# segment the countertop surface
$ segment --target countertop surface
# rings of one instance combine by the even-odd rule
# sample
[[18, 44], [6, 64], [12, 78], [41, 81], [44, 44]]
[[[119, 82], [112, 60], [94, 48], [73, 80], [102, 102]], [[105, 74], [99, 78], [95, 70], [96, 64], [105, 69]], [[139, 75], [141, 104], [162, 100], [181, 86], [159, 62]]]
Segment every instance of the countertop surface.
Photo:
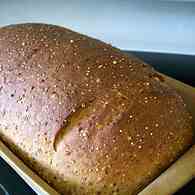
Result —
[[[195, 86], [195, 66], [193, 66], [195, 61], [195, 56], [180, 55], [164, 54], [155, 53], [133, 52], [136, 55], [152, 65], [158, 70], [161, 72], [166, 74], [193, 86]], [[0, 158], [0, 174], [1, 172], [0, 181], [0, 195], [4, 195], [2, 188], [7, 190], [7, 192], [11, 195], [35, 195], [35, 194], [31, 188], [27, 186], [23, 180]], [[174, 195], [182, 195], [184, 194], [191, 195], [195, 194], [195, 180], [193, 180], [189, 183], [183, 188]], [[9, 195], [7, 194], [5, 193], [5, 195]]]

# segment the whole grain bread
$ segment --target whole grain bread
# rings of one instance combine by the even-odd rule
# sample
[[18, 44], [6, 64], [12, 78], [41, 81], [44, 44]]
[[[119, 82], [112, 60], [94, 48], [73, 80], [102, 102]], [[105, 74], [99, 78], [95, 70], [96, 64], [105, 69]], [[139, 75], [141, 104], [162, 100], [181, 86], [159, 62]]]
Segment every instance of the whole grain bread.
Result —
[[135, 194], [138, 192], [165, 169], [172, 162], [192, 143], [192, 128], [190, 116], [186, 110], [184, 101], [175, 91], [164, 83], [163, 77], [145, 63], [134, 57], [129, 57], [120, 50], [100, 41], [58, 26], [43, 24], [32, 24], [28, 23], [7, 26], [0, 29], [0, 137], [21, 159], [58, 191], [62, 194], [75, 195], [108, 195], [112, 194], [127, 195]]

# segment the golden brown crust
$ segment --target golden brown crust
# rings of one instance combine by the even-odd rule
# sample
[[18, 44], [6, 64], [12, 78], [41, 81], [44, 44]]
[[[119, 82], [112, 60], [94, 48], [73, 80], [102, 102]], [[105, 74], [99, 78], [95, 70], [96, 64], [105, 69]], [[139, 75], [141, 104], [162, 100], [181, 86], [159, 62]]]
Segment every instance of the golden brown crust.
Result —
[[43, 24], [21, 24], [8, 26], [0, 29], [0, 129], [1, 136], [16, 152], [26, 162], [62, 194], [134, 194], [145, 186], [183, 152], [192, 143], [192, 130], [190, 118], [185, 108], [185, 104], [181, 98], [175, 91], [164, 84], [163, 78], [154, 71], [151, 67], [137, 59], [124, 54], [119, 50], [99, 41], [61, 27]]

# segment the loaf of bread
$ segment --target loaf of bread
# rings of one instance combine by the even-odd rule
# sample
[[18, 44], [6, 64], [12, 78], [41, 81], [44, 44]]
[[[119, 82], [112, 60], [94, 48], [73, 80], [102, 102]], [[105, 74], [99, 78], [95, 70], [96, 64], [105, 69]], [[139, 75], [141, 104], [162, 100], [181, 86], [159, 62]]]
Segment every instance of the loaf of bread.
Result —
[[135, 57], [130, 57], [118, 49], [100, 41], [58, 26], [43, 24], [29, 24], [9, 25], [0, 29], [0, 137], [22, 160], [61, 194], [72, 195], [129, 195], [136, 194], [165, 169], [192, 144], [193, 135], [190, 115], [186, 110], [184, 101], [173, 89], [165, 84], [163, 78], [151, 67]]

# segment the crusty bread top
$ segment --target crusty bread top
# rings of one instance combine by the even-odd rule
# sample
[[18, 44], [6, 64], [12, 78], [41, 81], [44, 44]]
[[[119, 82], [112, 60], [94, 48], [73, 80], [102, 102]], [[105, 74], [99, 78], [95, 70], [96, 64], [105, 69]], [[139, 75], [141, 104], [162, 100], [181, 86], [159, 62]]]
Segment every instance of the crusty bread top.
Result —
[[[21, 149], [19, 155], [25, 154], [32, 158], [43, 167], [43, 171], [34, 165], [34, 169], [54, 186], [61, 193], [73, 193], [74, 189], [69, 189], [66, 182], [75, 182], [79, 189], [78, 194], [91, 194], [93, 190], [100, 194], [108, 194], [112, 192], [123, 194], [129, 194], [137, 192], [171, 163], [192, 141], [192, 129], [189, 115], [185, 108], [185, 104], [180, 96], [163, 82], [163, 78], [148, 65], [134, 57], [129, 57], [118, 49], [102, 42], [61, 27], [43, 24], [20, 24], [5, 27], [0, 29], [0, 121], [1, 135]], [[44, 165], [54, 176], [45, 173]], [[47, 143], [43, 142], [43, 137]]]

